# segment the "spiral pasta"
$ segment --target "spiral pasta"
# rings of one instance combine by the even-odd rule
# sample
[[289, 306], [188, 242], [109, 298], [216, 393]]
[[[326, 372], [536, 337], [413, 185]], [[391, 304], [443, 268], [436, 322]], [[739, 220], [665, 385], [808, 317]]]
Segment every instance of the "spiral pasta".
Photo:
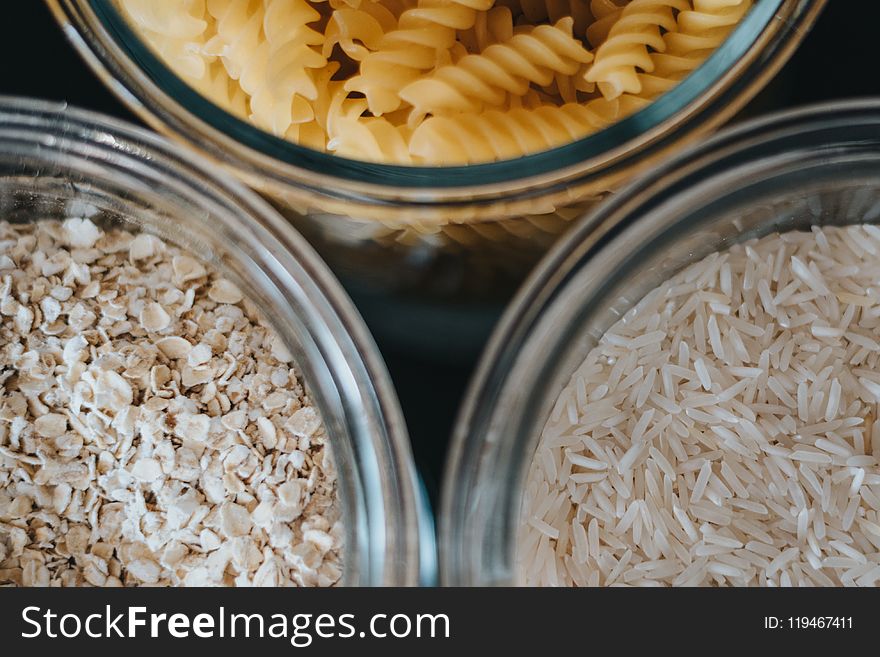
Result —
[[396, 126], [384, 117], [370, 117], [359, 120], [348, 118], [341, 118], [336, 122], [337, 133], [328, 143], [328, 150], [344, 156], [365, 160], [403, 164], [412, 164], [412, 159], [409, 153], [408, 139], [409, 134], [405, 126]]
[[588, 2], [584, 0], [520, 0], [520, 5], [524, 16], [531, 24], [537, 24], [543, 21], [554, 23], [565, 17], [572, 17], [574, 34], [584, 34], [593, 17]]
[[755, 0], [113, 0], [146, 43], [189, 85], [224, 109], [268, 132], [309, 147], [356, 159], [418, 165], [464, 164], [516, 157], [578, 139], [625, 117], [675, 86], [719, 47], [752, 6]]
[[328, 62], [314, 47], [323, 43], [323, 35], [307, 25], [320, 19], [320, 13], [305, 0], [207, 0], [208, 11], [216, 19], [216, 35], [205, 44], [205, 52], [220, 57], [231, 78], [238, 81], [242, 88], [250, 97], [250, 118], [257, 126], [279, 136], [285, 136], [292, 124], [307, 122], [315, 118], [310, 102], [317, 98], [317, 89], [309, 69], [322, 69]]
[[410, 142], [410, 153], [421, 160], [446, 165], [465, 164], [512, 158], [522, 154], [544, 150], [573, 141], [607, 126], [643, 105], [645, 101], [629, 96], [613, 101], [598, 99], [586, 104], [541, 105], [533, 109], [491, 110], [477, 114], [459, 114], [448, 117], [433, 117], [426, 120], [413, 132]]
[[438, 51], [451, 49], [456, 37], [456, 30], [467, 30], [473, 27], [478, 11], [487, 11], [492, 5], [494, 0], [419, 0], [416, 7], [404, 11], [399, 20], [398, 29], [386, 33], [378, 49], [361, 62], [360, 73], [346, 83], [346, 90], [363, 93], [368, 101], [370, 111], [377, 116], [399, 109], [402, 102], [398, 92], [403, 85], [416, 79], [421, 73], [434, 67], [438, 60]]
[[322, 53], [325, 58], [330, 57], [334, 46], [338, 43], [347, 56], [356, 61], [361, 61], [378, 48], [386, 32], [394, 29], [397, 24], [397, 17], [388, 9], [377, 2], [367, 2], [361, 8], [343, 7], [334, 11], [330, 17], [325, 32]]
[[664, 35], [665, 52], [655, 55], [655, 75], [673, 80], [679, 80], [694, 70], [723, 42], [752, 6], [753, 0], [694, 0], [693, 9], [680, 12], [678, 16], [675, 29]]
[[605, 98], [614, 98], [624, 93], [638, 94], [642, 91], [638, 71], [652, 72], [655, 67], [649, 48], [661, 52], [667, 48], [661, 30], [669, 31], [676, 29], [676, 20], [673, 11], [683, 11], [690, 8], [689, 0], [632, 0], [622, 10], [618, 19], [611, 28], [605, 42], [598, 48], [593, 65], [587, 72], [585, 78], [589, 82], [597, 83]]
[[597, 48], [602, 45], [607, 38], [611, 28], [620, 16], [626, 0], [591, 0], [590, 5], [590, 9], [595, 19], [589, 26], [586, 31], [586, 36], [589, 43], [592, 47]]
[[480, 54], [467, 55], [455, 64], [438, 68], [432, 75], [409, 84], [400, 91], [400, 98], [414, 107], [412, 116], [419, 122], [426, 114], [479, 111], [484, 106], [498, 107], [503, 105], [508, 95], [523, 96], [528, 91], [530, 82], [543, 87], [554, 82], [554, 73], [570, 75], [579, 70], [581, 64], [591, 61], [593, 56], [572, 35], [573, 18], [563, 18], [555, 26], [539, 25], [524, 33], [516, 34], [506, 42], [489, 46]]
[[128, 20], [138, 25], [145, 39], [156, 52], [175, 72], [192, 85], [199, 87], [203, 84], [208, 84], [207, 75], [210, 58], [200, 49], [208, 27], [204, 0], [120, 0], [120, 6]]
[[208, 64], [205, 73], [200, 81], [193, 85], [195, 89], [229, 112], [240, 118], [248, 118], [250, 114], [249, 103], [249, 97], [237, 82], [231, 79], [222, 63], [217, 60]]
[[468, 52], [482, 52], [492, 44], [507, 41], [513, 37], [514, 27], [512, 13], [509, 7], [503, 6], [495, 6], [487, 11], [478, 13], [474, 25], [470, 29], [459, 32], [458, 43]]

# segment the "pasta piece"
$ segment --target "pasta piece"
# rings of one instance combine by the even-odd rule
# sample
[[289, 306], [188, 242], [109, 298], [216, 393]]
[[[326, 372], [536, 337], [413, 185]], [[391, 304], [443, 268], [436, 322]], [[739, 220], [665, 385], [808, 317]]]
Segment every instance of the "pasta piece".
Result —
[[458, 35], [458, 41], [470, 52], [481, 52], [491, 45], [509, 40], [514, 35], [513, 18], [512, 13], [509, 7], [501, 6], [494, 6], [486, 12], [479, 12], [476, 16], [476, 20], [474, 26]]
[[584, 63], [575, 73], [570, 75], [559, 72], [554, 74], [554, 79], [550, 85], [543, 87], [546, 92], [561, 99], [562, 104], [578, 101], [578, 92], [588, 92], [592, 93], [595, 89], [595, 85], [591, 83], [587, 83], [584, 78], [589, 63]]
[[542, 105], [533, 109], [490, 110], [479, 114], [459, 114], [447, 117], [433, 117], [426, 120], [413, 132], [410, 142], [410, 153], [423, 161], [443, 165], [456, 165], [508, 159], [558, 146], [576, 140], [605, 127], [644, 105], [648, 101], [625, 95], [612, 102], [599, 98], [586, 104]]
[[370, 54], [361, 63], [359, 75], [353, 77], [346, 82], [346, 90], [362, 93], [367, 97], [370, 111], [377, 116], [398, 109], [402, 102], [398, 92], [400, 88], [436, 65], [439, 51], [451, 48], [456, 39], [456, 30], [468, 30], [475, 24], [477, 11], [487, 11], [492, 5], [494, 0], [419, 0], [417, 6], [404, 12], [400, 17], [398, 29], [388, 32], [384, 37], [378, 51]]
[[217, 60], [209, 65], [201, 82], [193, 85], [194, 89], [227, 111], [238, 117], [245, 119], [249, 118], [249, 98], [237, 81], [231, 79], [222, 63]]
[[208, 27], [204, 0], [120, 0], [120, 5], [128, 20], [136, 25], [148, 43], [176, 74], [194, 86], [211, 86], [207, 77], [210, 60], [202, 52], [201, 47]]
[[573, 17], [575, 34], [582, 35], [594, 18], [587, 0], [520, 0], [523, 15], [533, 24], [537, 24], [547, 21], [554, 23], [565, 17]]
[[324, 130], [315, 119], [306, 123], [292, 124], [284, 138], [306, 147], [321, 151], [327, 150], [327, 136]]
[[413, 106], [411, 125], [422, 119], [427, 114], [446, 112], [477, 112], [485, 106], [497, 107], [503, 105], [508, 95], [525, 96], [531, 82], [541, 86], [549, 86], [554, 80], [554, 73], [572, 75], [580, 69], [581, 64], [591, 61], [593, 56], [572, 35], [573, 18], [563, 18], [555, 26], [539, 25], [524, 33], [517, 34], [505, 43], [489, 46], [482, 54], [466, 56], [456, 64], [439, 68], [429, 77], [415, 81], [400, 91], [400, 98]]
[[591, 0], [590, 4], [590, 8], [595, 20], [590, 24], [586, 30], [586, 35], [587, 39], [593, 48], [598, 48], [607, 39], [610, 29], [620, 16], [624, 4], [626, 0]]
[[398, 19], [403, 12], [416, 6], [418, 0], [309, 0], [319, 6], [325, 3], [329, 5], [332, 10], [336, 10], [345, 8], [369, 10], [367, 4], [380, 4], [389, 11]]
[[510, 9], [513, 17], [515, 18], [521, 16], [523, 13], [522, 5], [520, 0], [496, 0], [494, 6], [499, 6], [504, 7]]
[[[321, 150], [325, 150], [327, 137], [327, 125], [333, 110], [347, 95], [343, 88], [343, 82], [332, 79], [341, 66], [338, 62], [329, 62], [325, 68], [315, 73], [314, 81], [318, 94], [318, 98], [312, 104], [315, 125], [320, 129], [323, 141]], [[297, 125], [292, 125], [285, 137], [289, 139], [294, 139], [294, 133], [298, 133]], [[363, 113], [367, 105], [362, 101], [362, 107], [357, 116]]]
[[333, 136], [327, 144], [328, 150], [337, 154], [363, 160], [404, 164], [412, 164], [412, 159], [408, 146], [408, 132], [405, 126], [396, 126], [383, 117], [371, 117], [359, 119], [340, 117], [335, 123]]
[[669, 91], [675, 87], [681, 79], [678, 75], [660, 75], [648, 73], [639, 73], [639, 82], [641, 86], [639, 97], [647, 99], [653, 99]]
[[215, 17], [217, 33], [205, 46], [205, 51], [222, 59], [232, 80], [238, 80], [242, 88], [250, 97], [250, 118], [257, 126], [283, 137], [293, 123], [303, 123], [313, 120], [314, 115], [310, 102], [317, 99], [317, 89], [309, 69], [322, 69], [327, 63], [325, 57], [311, 46], [322, 45], [323, 35], [307, 25], [320, 19], [320, 14], [305, 0], [208, 0], [208, 11]]
[[397, 19], [392, 12], [378, 2], [367, 2], [359, 9], [346, 7], [335, 10], [328, 21], [323, 46], [323, 54], [325, 58], [330, 58], [334, 45], [339, 44], [343, 51], [353, 60], [360, 61], [366, 58], [369, 53], [378, 49], [385, 34], [396, 27]]
[[535, 109], [544, 105], [548, 105], [557, 104], [555, 100], [547, 94], [539, 91], [531, 87], [526, 94], [522, 96], [515, 96], [511, 98], [509, 108], [512, 109], [522, 108], [529, 109]]
[[677, 28], [674, 12], [690, 9], [689, 0], [633, 0], [622, 9], [619, 19], [612, 26], [607, 39], [597, 50], [594, 63], [588, 70], [585, 77], [587, 82], [597, 83], [602, 94], [609, 99], [613, 99], [625, 93], [640, 94], [641, 88], [638, 71], [651, 72], [656, 68], [649, 49], [662, 52], [667, 48], [661, 30], [671, 31]]
[[655, 75], [676, 81], [682, 79], [700, 65], [716, 49], [720, 46], [753, 5], [753, 0], [694, 0], [694, 10], [683, 11], [678, 15], [676, 29], [664, 35], [665, 53], [657, 54], [654, 58], [656, 66]]
[[336, 10], [345, 8], [358, 9], [363, 5], [362, 0], [328, 0], [312, 0], [313, 3], [320, 5], [324, 3], [327, 3], [331, 9]]
[[287, 140], [347, 157], [405, 164], [459, 164], [515, 157], [575, 140], [618, 120], [672, 88], [706, 59], [724, 40], [755, 2], [750, 0], [115, 0], [121, 11], [149, 45], [182, 80], [223, 109]]
[[326, 99], [322, 98], [316, 105], [316, 120], [323, 128], [329, 139], [331, 139], [339, 134], [338, 121], [344, 119], [358, 120], [367, 110], [367, 101], [362, 98], [350, 98], [344, 87], [344, 83], [340, 81], [330, 81], [327, 86]]
[[204, 0], [120, 0], [120, 5], [127, 18], [136, 25], [148, 43], [171, 69], [198, 92], [228, 112], [245, 119], [249, 117], [248, 98], [236, 80], [232, 80], [221, 63], [204, 51], [203, 44], [213, 27], [213, 19], [206, 11]]
[[438, 51], [435, 68], [451, 65], [456, 63], [465, 57], [471, 54], [465, 46], [460, 42], [456, 42], [447, 50]]

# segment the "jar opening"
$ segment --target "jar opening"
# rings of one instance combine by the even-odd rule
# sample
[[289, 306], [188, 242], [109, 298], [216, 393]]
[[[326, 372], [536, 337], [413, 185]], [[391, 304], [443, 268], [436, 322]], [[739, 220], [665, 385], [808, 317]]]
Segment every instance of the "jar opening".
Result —
[[191, 254], [233, 283], [256, 305], [287, 348], [331, 439], [344, 529], [345, 583], [412, 585], [433, 577], [429, 512], [411, 456], [406, 431], [390, 381], [372, 341], [343, 290], [301, 236], [255, 195], [229, 177], [217, 175], [184, 151], [150, 133], [108, 117], [54, 103], [0, 97], [0, 218], [11, 220], [87, 217], [96, 223], [155, 235]]
[[486, 352], [459, 418], [446, 477], [457, 484], [445, 490], [441, 517], [445, 584], [512, 584], [515, 560], [515, 536], [521, 525], [522, 487], [538, 441], [560, 393], [603, 335], [656, 287], [696, 261], [749, 239], [822, 225], [876, 224], [880, 194], [880, 159], [877, 127], [880, 122], [880, 102], [873, 100], [826, 104], [774, 115], [725, 132], [643, 176], [571, 231], [540, 264], [509, 309]]
[[88, 4], [104, 28], [124, 55], [138, 66], [161, 92], [208, 126], [262, 156], [296, 168], [319, 172], [351, 182], [378, 184], [406, 188], [454, 188], [490, 185], [543, 176], [589, 163], [613, 160], [625, 146], [642, 142], [660, 126], [696, 109], [702, 98], [745, 58], [764, 32], [774, 28], [774, 18], [787, 0], [759, 0], [722, 45], [697, 69], [673, 88], [641, 110], [596, 133], [560, 147], [509, 160], [463, 166], [405, 166], [360, 161], [314, 150], [274, 136], [230, 114], [202, 96], [172, 72], [139, 38], [110, 0], [88, 0]]

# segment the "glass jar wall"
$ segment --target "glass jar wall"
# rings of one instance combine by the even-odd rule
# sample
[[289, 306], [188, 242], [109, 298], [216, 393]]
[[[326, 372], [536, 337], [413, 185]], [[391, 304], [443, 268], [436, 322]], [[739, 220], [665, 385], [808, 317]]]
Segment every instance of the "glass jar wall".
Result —
[[143, 45], [108, 0], [48, 0], [80, 52], [113, 90], [151, 124], [226, 166], [269, 199], [293, 222], [338, 274], [378, 336], [421, 353], [474, 355], [504, 304], [532, 266], [575, 217], [639, 172], [657, 164], [673, 150], [722, 124], [761, 89], [793, 51], [817, 17], [825, 0], [760, 0], [724, 44], [691, 76], [645, 109], [599, 133], [560, 148], [509, 161], [463, 167], [404, 167], [360, 162], [310, 150], [275, 138], [215, 107], [179, 80]]
[[434, 574], [433, 531], [412, 458], [407, 434], [390, 380], [369, 333], [335, 278], [301, 236], [253, 192], [226, 175], [219, 175], [179, 148], [147, 132], [94, 113], [69, 109], [66, 105], [9, 98], [0, 100], [0, 218], [6, 221], [25, 222], [85, 215], [97, 223], [151, 233], [194, 253], [231, 280], [261, 309], [290, 349], [324, 421], [336, 466], [344, 526], [344, 585], [413, 585], [432, 581]]
[[446, 473], [440, 519], [441, 579], [449, 585], [503, 585], [516, 583], [515, 559], [524, 481], [540, 437], [559, 394], [603, 334], [650, 291], [687, 266], [731, 245], [777, 232], [880, 221], [880, 100], [829, 104], [773, 116], [728, 131], [643, 177], [573, 229], [541, 263], [502, 320], [482, 361], [458, 422]]

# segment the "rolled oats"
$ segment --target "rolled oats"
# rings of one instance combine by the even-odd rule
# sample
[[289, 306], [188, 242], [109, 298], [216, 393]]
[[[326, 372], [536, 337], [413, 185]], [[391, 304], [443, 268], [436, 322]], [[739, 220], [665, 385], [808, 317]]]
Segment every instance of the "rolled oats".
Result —
[[178, 359], [186, 357], [192, 348], [192, 344], [184, 338], [177, 336], [169, 336], [156, 342], [157, 349], [165, 356], [170, 359]]
[[149, 332], [160, 332], [167, 328], [171, 322], [171, 317], [162, 305], [156, 302], [150, 302], [145, 305], [141, 311], [139, 317], [139, 321], [143, 329]]
[[218, 303], [229, 304], [236, 304], [242, 301], [243, 296], [239, 288], [229, 281], [224, 279], [219, 279], [213, 283], [208, 293], [210, 299]]
[[63, 222], [45, 221], [23, 226], [0, 222], [0, 585], [96, 586], [179, 585], [333, 585], [339, 581], [341, 528], [334, 472], [321, 419], [304, 391], [284, 343], [266, 326], [238, 288], [189, 255], [151, 235], [103, 230], [88, 219], [72, 218]]
[[37, 418], [34, 422], [34, 430], [41, 436], [47, 438], [57, 438], [63, 436], [67, 429], [67, 416], [57, 413], [49, 413]]

